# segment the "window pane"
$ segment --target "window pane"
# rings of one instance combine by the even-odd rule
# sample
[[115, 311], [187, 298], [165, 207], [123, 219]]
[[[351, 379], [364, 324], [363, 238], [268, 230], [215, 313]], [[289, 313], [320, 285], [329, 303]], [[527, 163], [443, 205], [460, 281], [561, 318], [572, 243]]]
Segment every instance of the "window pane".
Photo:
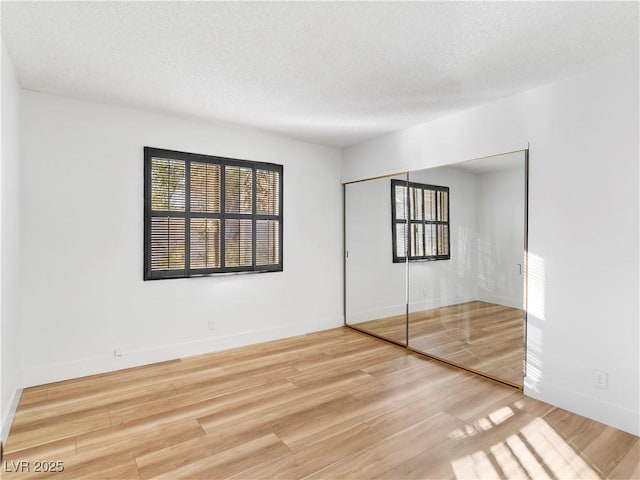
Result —
[[185, 162], [181, 160], [177, 160], [153, 157], [151, 161], [151, 209], [165, 211], [185, 211]]
[[449, 234], [447, 225], [438, 225], [438, 255], [449, 255], [448, 244], [449, 239], [448, 236]]
[[411, 245], [410, 243], [411, 251], [410, 257], [419, 257], [424, 256], [424, 239], [423, 235], [424, 229], [423, 230], [424, 224], [411, 224]]
[[279, 215], [280, 176], [278, 172], [258, 169], [256, 172], [256, 193], [257, 213], [265, 215]]
[[252, 206], [253, 172], [251, 168], [232, 166], [225, 166], [225, 211], [228, 213], [233, 213], [252, 214]]
[[191, 269], [211, 268], [220, 268], [220, 219], [195, 218], [191, 220], [190, 242], [190, 265]]
[[396, 224], [396, 257], [406, 257], [407, 240], [407, 236], [406, 234], [407, 230], [407, 226], [404, 222], [400, 224]]
[[277, 265], [279, 262], [279, 221], [273, 220], [258, 220], [256, 223], [256, 265]]
[[424, 190], [425, 214], [425, 220], [431, 221], [436, 219], [436, 214], [435, 191], [431, 190]]
[[153, 217], [151, 221], [151, 271], [160, 270], [185, 269], [185, 220], [182, 218], [168, 217]]
[[438, 216], [437, 220], [446, 221], [448, 220], [448, 192], [438, 191]]
[[227, 219], [225, 222], [225, 266], [229, 267], [252, 266], [253, 262], [252, 253], [252, 221], [247, 219]]
[[406, 186], [395, 185], [395, 198], [396, 218], [400, 220], [402, 219], [406, 219], [407, 189]]
[[422, 220], [423, 216], [423, 205], [422, 190], [418, 188], [413, 188], [413, 187], [409, 189], [410, 220]]
[[425, 255], [428, 256], [436, 255], [436, 226], [433, 224], [426, 224], [425, 227], [426, 231], [425, 232]]
[[192, 162], [190, 171], [191, 193], [190, 200], [192, 212], [197, 212], [220, 213], [220, 165], [214, 164], [196, 162]]

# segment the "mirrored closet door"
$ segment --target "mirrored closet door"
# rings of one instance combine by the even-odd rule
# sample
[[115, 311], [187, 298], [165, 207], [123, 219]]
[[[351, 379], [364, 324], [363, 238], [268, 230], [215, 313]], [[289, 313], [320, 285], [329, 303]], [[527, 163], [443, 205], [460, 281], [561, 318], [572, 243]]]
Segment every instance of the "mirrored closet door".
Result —
[[[406, 186], [407, 176], [404, 174], [391, 177], [379, 178], [345, 185], [345, 321], [347, 325], [401, 345], [407, 345], [407, 325], [406, 321], [407, 303], [407, 261], [394, 262], [393, 254], [396, 243], [403, 249], [405, 244], [402, 227], [406, 227], [405, 198], [392, 205], [391, 186], [392, 182]], [[398, 231], [398, 235], [392, 235], [391, 224], [393, 218], [397, 218], [401, 227]]]
[[407, 347], [418, 352], [518, 387], [522, 387], [525, 326], [524, 306], [526, 229], [526, 151], [522, 151], [475, 160], [345, 185], [345, 316], [347, 325]]
[[524, 300], [525, 205], [525, 162], [524, 151], [409, 173], [409, 211], [417, 210], [409, 239], [409, 249], [417, 256], [409, 258], [409, 348], [517, 386], [523, 384]]

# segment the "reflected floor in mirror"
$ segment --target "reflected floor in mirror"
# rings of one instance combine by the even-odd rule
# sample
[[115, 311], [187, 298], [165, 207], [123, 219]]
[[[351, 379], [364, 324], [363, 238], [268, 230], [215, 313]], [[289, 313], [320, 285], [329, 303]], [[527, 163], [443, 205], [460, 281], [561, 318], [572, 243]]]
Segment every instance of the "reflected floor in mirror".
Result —
[[[492, 376], [516, 385], [522, 385], [523, 335], [523, 310], [481, 301], [473, 301], [460, 304], [441, 307], [409, 313], [409, 346], [414, 349]], [[354, 326], [362, 330], [384, 338], [404, 343], [406, 327], [404, 315], [362, 322]]]
[[366, 321], [358, 323], [349, 323], [349, 326], [353, 327], [359, 330], [379, 337], [401, 345], [406, 345], [406, 315], [401, 315]]

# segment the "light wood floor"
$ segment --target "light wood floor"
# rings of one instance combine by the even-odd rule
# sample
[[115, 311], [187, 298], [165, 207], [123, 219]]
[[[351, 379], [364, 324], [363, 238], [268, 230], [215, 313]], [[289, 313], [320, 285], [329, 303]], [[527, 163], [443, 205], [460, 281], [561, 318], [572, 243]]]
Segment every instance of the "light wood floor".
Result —
[[64, 478], [272, 479], [279, 478], [418, 479], [489, 478], [638, 478], [639, 438], [526, 397], [517, 390], [419, 356], [408, 351], [345, 327], [278, 341], [27, 389], [23, 393], [5, 451], [2, 479], [48, 477], [42, 473], [18, 474], [5, 471], [19, 460], [63, 460], [65, 472], [53, 476]]
[[[522, 387], [523, 345], [523, 310], [480, 301], [474, 301], [461, 304], [440, 307], [420, 312], [412, 312], [409, 316], [409, 344], [411, 348], [433, 355], [474, 370], [482, 372]], [[399, 343], [405, 343], [406, 331], [405, 316], [401, 315], [359, 323], [354, 326], [358, 328]]]

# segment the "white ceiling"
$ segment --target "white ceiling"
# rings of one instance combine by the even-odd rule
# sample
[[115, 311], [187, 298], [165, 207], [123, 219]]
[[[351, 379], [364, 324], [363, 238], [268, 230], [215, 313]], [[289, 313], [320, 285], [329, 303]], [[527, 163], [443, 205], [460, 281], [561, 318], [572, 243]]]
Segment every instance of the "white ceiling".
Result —
[[610, 57], [638, 54], [638, 2], [589, 2], [544, 3], [540, 2], [307, 2], [303, 3], [237, 2], [2, 2], [2, 34], [23, 88], [108, 103], [122, 104], [176, 115], [246, 125], [321, 144], [345, 146], [578, 73]]

